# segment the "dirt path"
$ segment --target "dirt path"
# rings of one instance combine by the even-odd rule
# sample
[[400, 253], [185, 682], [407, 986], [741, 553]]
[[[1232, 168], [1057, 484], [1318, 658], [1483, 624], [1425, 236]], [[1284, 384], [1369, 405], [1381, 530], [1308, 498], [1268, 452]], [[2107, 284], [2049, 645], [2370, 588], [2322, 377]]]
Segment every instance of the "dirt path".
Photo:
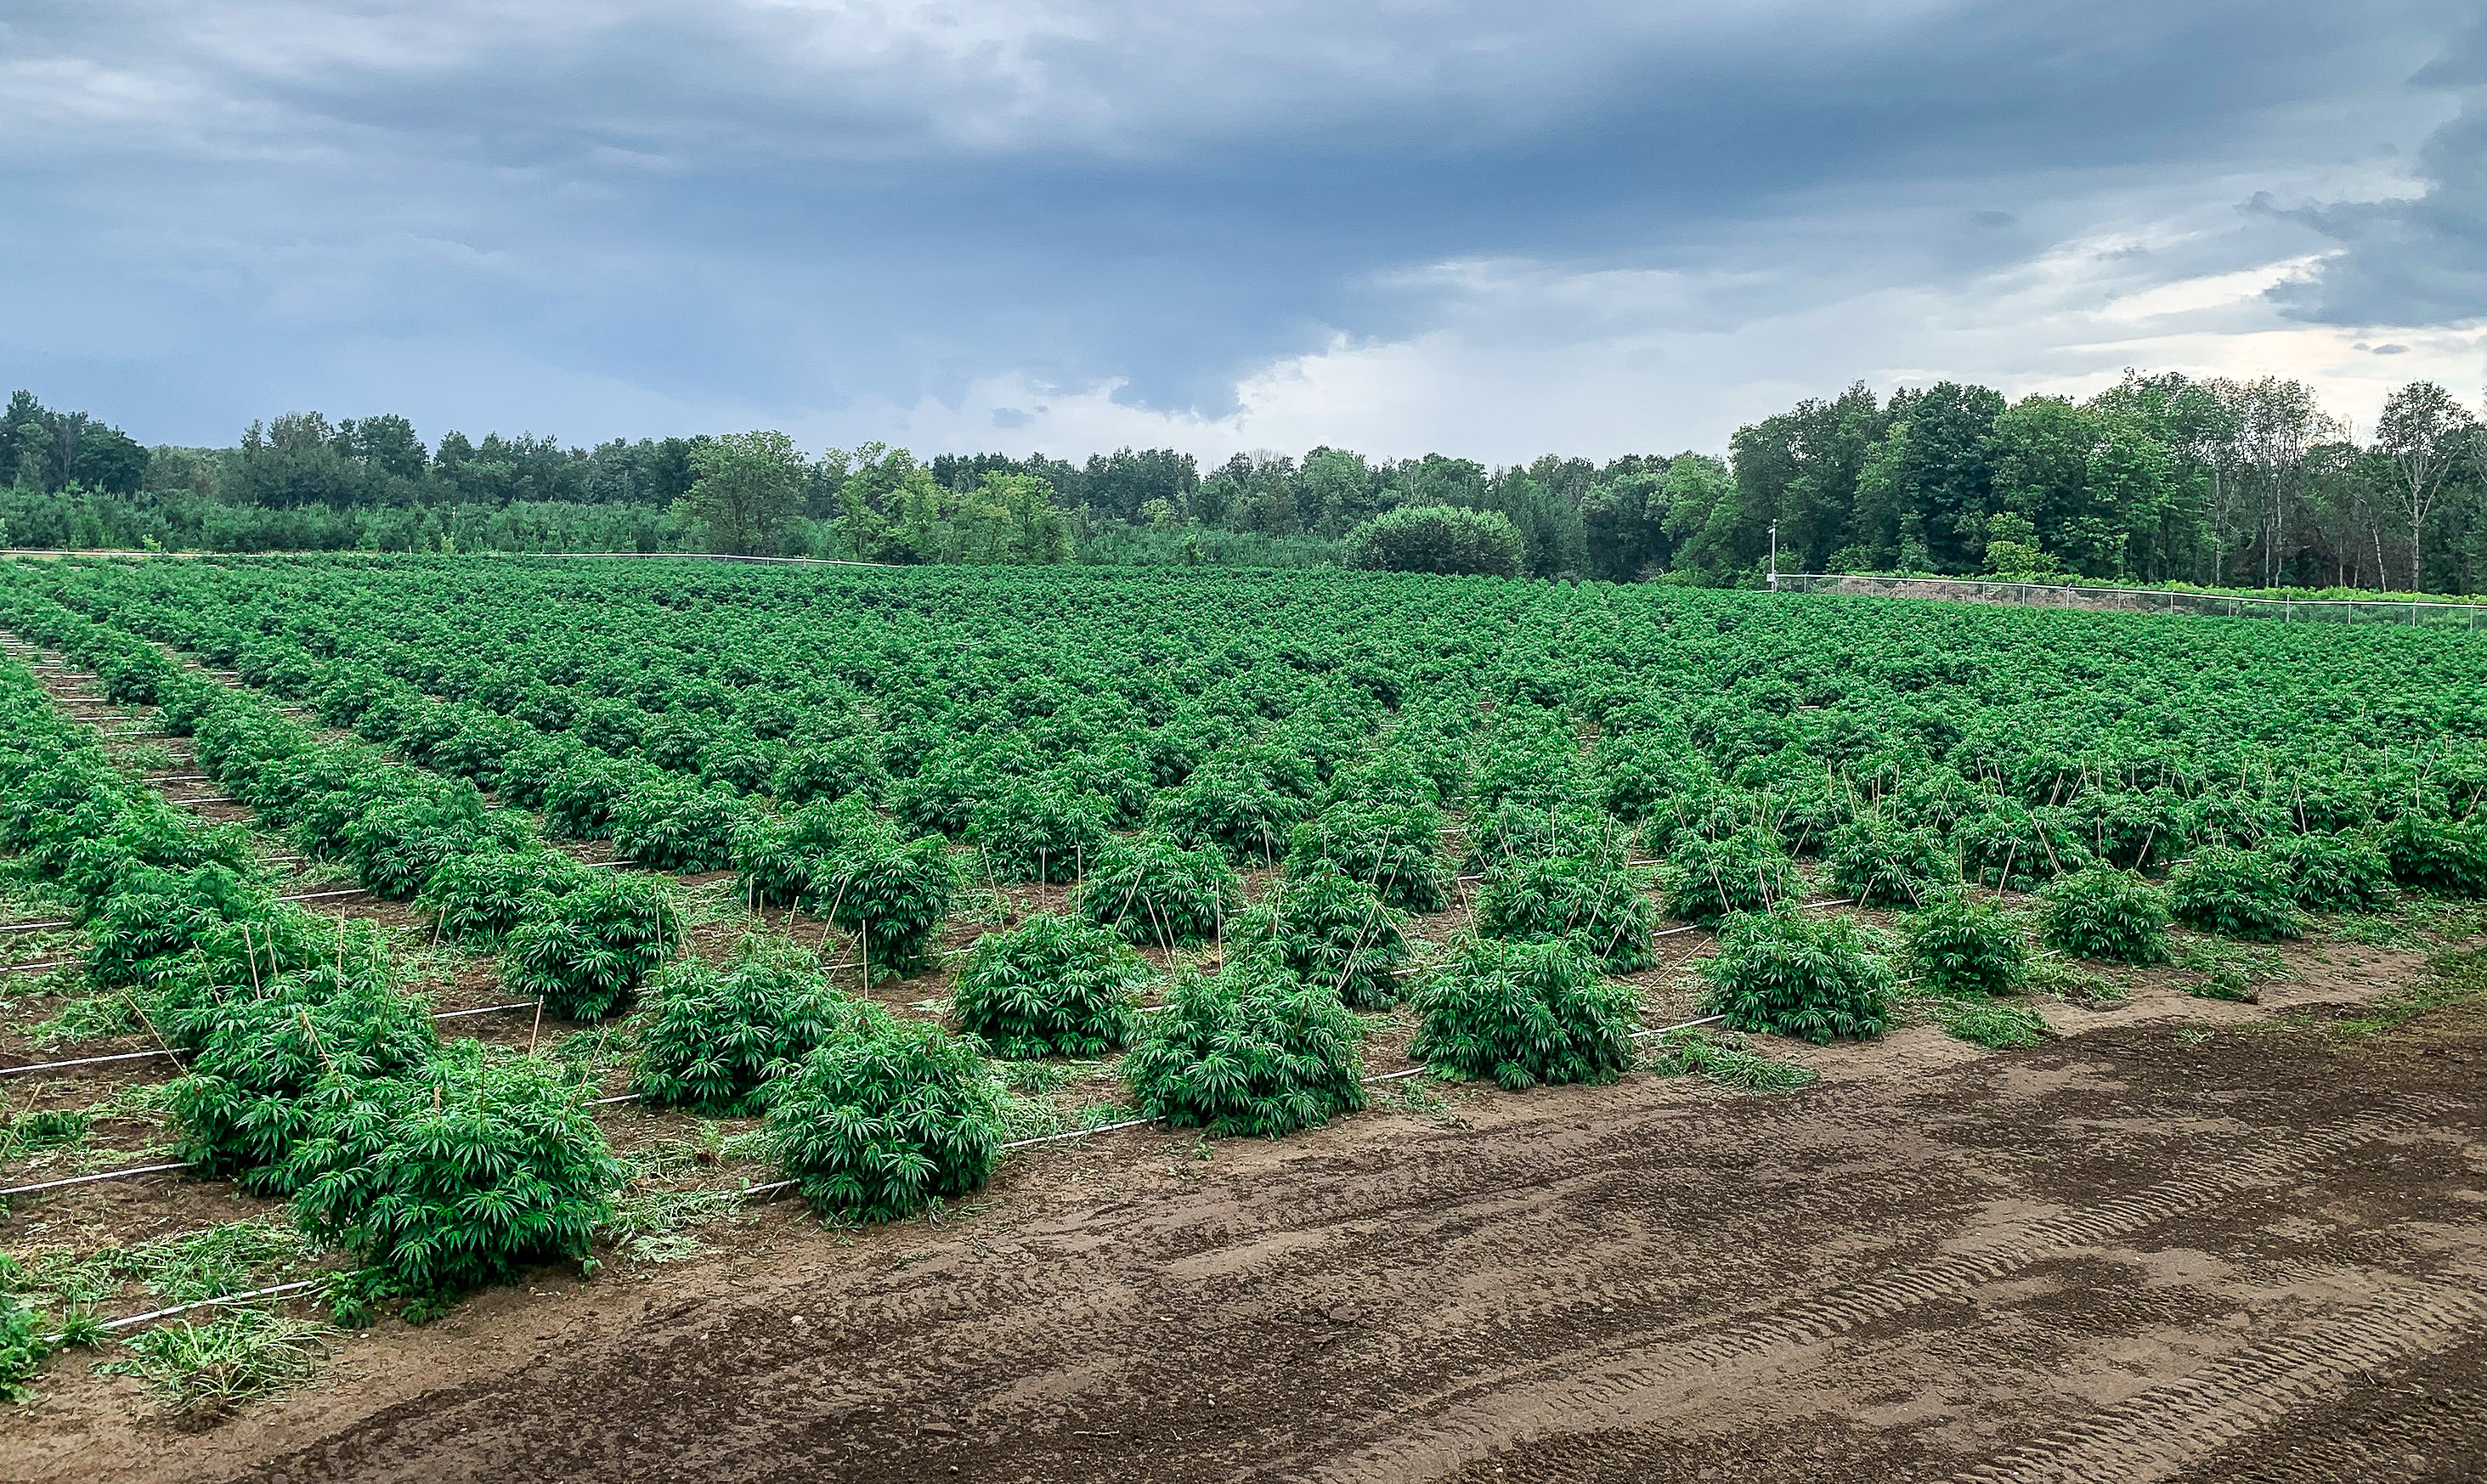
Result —
[[978, 1213], [840, 1237], [778, 1207], [702, 1262], [486, 1294], [422, 1332], [392, 1324], [351, 1342], [333, 1384], [197, 1432], [130, 1406], [119, 1384], [77, 1383], [0, 1422], [0, 1473], [22, 1479], [515, 1480], [1948, 1479], [2487, 1478], [2487, 1134], [2479, 1091], [2487, 1012], [2441, 1012], [2381, 1041], [2344, 1048], [2325, 1030], [2127, 1023], [1995, 1058], [1838, 1058], [1822, 1086], [1792, 1099], [1738, 1099], [1641, 1077], [1615, 1087], [1482, 1095], [1275, 1143], [1122, 1136], [1014, 1165]]

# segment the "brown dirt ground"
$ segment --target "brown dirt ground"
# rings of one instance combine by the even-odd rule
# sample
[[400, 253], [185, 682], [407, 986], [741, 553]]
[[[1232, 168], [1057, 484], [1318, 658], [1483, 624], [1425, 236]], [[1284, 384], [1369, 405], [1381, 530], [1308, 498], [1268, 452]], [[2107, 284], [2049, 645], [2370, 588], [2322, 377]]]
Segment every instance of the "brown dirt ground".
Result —
[[722, 1233], [710, 1256], [667, 1267], [618, 1263], [591, 1280], [548, 1270], [417, 1331], [391, 1321], [346, 1342], [322, 1385], [206, 1426], [168, 1417], [120, 1383], [56, 1361], [41, 1401], [0, 1417], [0, 1473], [28, 1480], [599, 1479], [1826, 1479], [2011, 1478], [2477, 1479], [2487, 1464], [2487, 1148], [2476, 1065], [2487, 1053], [2487, 1010], [2442, 1010], [2389, 1035], [2344, 1042], [2328, 1020], [2408, 972], [2399, 961], [2308, 977], [2260, 1008], [2143, 990], [2121, 1011], [2049, 1010], [2071, 1033], [2031, 1051], [1983, 1056], [1919, 1028], [1874, 1045], [1801, 1052], [1827, 1075], [1809, 1093], [1757, 1100], [1637, 1075], [1613, 1087], [1453, 1092], [1433, 1111], [1379, 1111], [1282, 1142], [1131, 1133], [1016, 1156], [987, 1194], [944, 1221], [836, 1233], [779, 1204]]

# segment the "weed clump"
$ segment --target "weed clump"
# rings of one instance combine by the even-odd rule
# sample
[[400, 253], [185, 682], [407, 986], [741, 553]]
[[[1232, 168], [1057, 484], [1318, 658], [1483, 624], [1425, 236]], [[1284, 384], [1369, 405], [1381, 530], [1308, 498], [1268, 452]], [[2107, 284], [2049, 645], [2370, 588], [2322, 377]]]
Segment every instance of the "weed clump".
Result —
[[1881, 1035], [1889, 1024], [1894, 976], [1887, 959], [1852, 921], [1836, 916], [1806, 917], [1791, 913], [1741, 914], [1726, 921], [1719, 951], [1698, 970], [1708, 986], [1704, 1007], [1722, 1015], [1729, 1030], [1787, 1035], [1820, 1044], [1838, 1038], [1869, 1038]]
[[2166, 962], [2170, 954], [2166, 934], [2171, 912], [2166, 894], [2135, 873], [2093, 866], [2048, 884], [2041, 893], [2040, 927], [2042, 941], [2049, 947], [2082, 957], [2142, 965]]
[[978, 938], [953, 986], [952, 1004], [962, 1030], [980, 1038], [999, 1057], [1013, 1060], [1051, 1057], [1095, 1058], [1122, 1048], [1132, 1037], [1138, 1022], [1132, 996], [1154, 978], [1154, 972], [1119, 936], [1084, 919], [1040, 913], [1014, 929]]
[[2016, 1049], [2038, 1044], [2053, 1032], [2043, 1016], [2029, 1006], [1998, 1003], [1984, 1000], [1937, 999], [1918, 1003], [1918, 1006], [1928, 1018], [1954, 1038], [1992, 1050]]
[[1366, 1028], [1326, 985], [1306, 985], [1267, 955], [1231, 960], [1216, 977], [1184, 970], [1173, 982], [1168, 1010], [1156, 1016], [1123, 1063], [1124, 1077], [1142, 1113], [1219, 1134], [1276, 1137], [1311, 1127], [1365, 1106], [1358, 1045]]
[[1648, 1060], [1649, 1069], [1660, 1076], [1698, 1076], [1724, 1086], [1754, 1093], [1788, 1093], [1809, 1086], [1819, 1080], [1819, 1074], [1808, 1067], [1771, 1058], [1753, 1050], [1746, 1036], [1731, 1033], [1715, 1036], [1699, 1029], [1672, 1032], [1661, 1038]]
[[858, 1003], [852, 1024], [813, 1050], [775, 1096], [766, 1117], [767, 1141], [783, 1175], [796, 1181], [803, 1197], [824, 1217], [865, 1222], [897, 1220], [981, 1187], [998, 1161], [1004, 1121], [1000, 1094], [972, 1043], [927, 1022], [902, 1020], [874, 1003]]
[[1514, 1091], [1538, 1084], [1609, 1083], [1633, 1064], [1632, 1032], [1639, 1014], [1639, 999], [1628, 986], [1600, 979], [1594, 962], [1575, 942], [1559, 939], [1520, 943], [1479, 937], [1465, 943], [1449, 964], [1429, 976], [1410, 1003], [1422, 1019], [1410, 1052], [1445, 1077], [1490, 1079]]

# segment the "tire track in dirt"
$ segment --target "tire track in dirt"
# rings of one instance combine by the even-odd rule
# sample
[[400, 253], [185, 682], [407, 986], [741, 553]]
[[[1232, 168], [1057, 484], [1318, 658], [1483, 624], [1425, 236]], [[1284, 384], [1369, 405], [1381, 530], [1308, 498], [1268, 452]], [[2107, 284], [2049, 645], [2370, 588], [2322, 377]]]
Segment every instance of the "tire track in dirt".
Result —
[[1271, 1478], [1405, 1479], [1443, 1474], [1495, 1449], [1553, 1433], [1637, 1426], [1691, 1388], [1714, 1382], [1724, 1373], [1793, 1356], [1865, 1324], [1939, 1300], [1956, 1298], [2037, 1262], [2077, 1252], [2275, 1181], [2352, 1148], [2411, 1130], [2438, 1106], [2402, 1099], [2394, 1110], [2303, 1136], [2285, 1147], [2233, 1161], [2071, 1214], [2024, 1223], [2017, 1233], [1967, 1251], [1850, 1284], [1723, 1330], [1692, 1331], [1614, 1350], [1601, 1345], [1572, 1350], [1413, 1402], [1383, 1431], [1368, 1424], [1362, 1447], [1329, 1459], [1297, 1455], [1258, 1474]]
[[2310, 1404], [2337, 1394], [2360, 1375], [2463, 1343], [2487, 1326], [2487, 1293], [2479, 1289], [2479, 1271], [2464, 1268], [2453, 1277], [2392, 1285], [2384, 1297], [2287, 1336], [2249, 1347], [2171, 1384], [2155, 1388], [1951, 1477], [1956, 1484], [2153, 1484], [2267, 1429]]

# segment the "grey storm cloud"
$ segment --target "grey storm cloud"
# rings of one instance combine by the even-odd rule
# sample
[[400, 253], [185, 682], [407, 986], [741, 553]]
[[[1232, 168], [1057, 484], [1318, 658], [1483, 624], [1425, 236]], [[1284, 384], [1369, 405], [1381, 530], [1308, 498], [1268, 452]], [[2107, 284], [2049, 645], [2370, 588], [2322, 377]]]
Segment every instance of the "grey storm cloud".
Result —
[[[1132, 0], [375, 0], [349, 8], [303, 0], [22, 0], [0, 13], [0, 367], [51, 400], [91, 407], [151, 440], [228, 441], [245, 421], [291, 407], [406, 411], [424, 425], [607, 436], [948, 401], [1003, 373], [1179, 415], [1221, 416], [1256, 370], [1336, 342], [1419, 341], [1464, 307], [1462, 263], [1520, 264], [1507, 278], [1665, 272], [1719, 285], [1667, 312], [1705, 335], [1879, 286], [1968, 288], [2097, 227], [2101, 215], [2334, 150], [2341, 117], [2386, 133], [2445, 81], [2408, 82], [2465, 11], [2449, 1], [1779, 0], [1682, 4], [1266, 0], [1170, 7]], [[2414, 202], [2327, 206], [2265, 226], [2343, 242], [2311, 314], [2407, 273], [2402, 302], [2457, 305], [2476, 276], [2476, 115], [2427, 146], [2433, 187]], [[2198, 235], [2151, 249], [2164, 275], [2230, 272], [2264, 245]], [[1783, 370], [1790, 387], [1835, 388], [1862, 371], [1826, 343]], [[1543, 332], [1594, 338], [1600, 313], [1579, 300]], [[1033, 396], [1005, 402], [1006, 420], [1043, 421]]]
[[[2320, 322], [2365, 325], [2425, 325], [2487, 318], [2487, 21], [2473, 21], [2438, 59], [2416, 75], [2415, 86], [2448, 92], [2460, 99], [2459, 112], [2428, 137], [2416, 154], [2414, 174], [2422, 188], [2414, 196], [2284, 207], [2266, 196], [2256, 197], [2254, 208], [2304, 224], [2340, 246], [2309, 280], [2280, 286], [2272, 292], [2294, 316]], [[2377, 347], [2379, 355], [2401, 347]]]

